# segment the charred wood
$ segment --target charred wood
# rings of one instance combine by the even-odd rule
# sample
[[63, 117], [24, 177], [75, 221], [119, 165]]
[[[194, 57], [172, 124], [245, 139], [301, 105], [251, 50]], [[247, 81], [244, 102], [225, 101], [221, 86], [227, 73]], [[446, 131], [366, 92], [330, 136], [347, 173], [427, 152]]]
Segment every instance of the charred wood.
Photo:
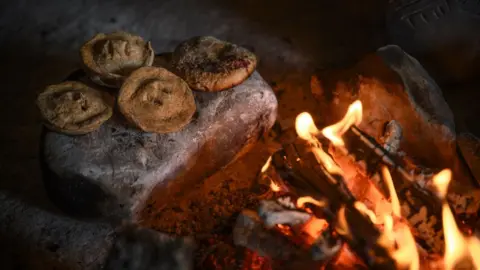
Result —
[[245, 210], [238, 216], [233, 233], [234, 243], [238, 246], [245, 247], [255, 251], [262, 256], [267, 256], [273, 259], [278, 260], [286, 261], [301, 260], [299, 261], [311, 260], [311, 256], [309, 252], [296, 245], [292, 242], [284, 235], [278, 231], [269, 229], [265, 227], [259, 215], [255, 211], [249, 210]]
[[353, 206], [356, 200], [347, 187], [342, 176], [337, 174], [331, 174], [317, 162], [314, 156], [310, 151], [310, 147], [302, 140], [298, 140], [293, 144], [284, 145], [284, 150], [276, 153], [273, 157], [272, 163], [278, 173], [288, 186], [291, 192], [297, 194], [297, 196], [310, 196], [318, 200], [328, 199], [328, 206], [312, 212], [316, 213], [322, 212], [321, 218], [325, 218], [332, 227], [337, 223], [337, 215], [343, 208], [345, 213], [344, 217], [347, 224], [355, 224], [355, 226], [350, 226], [348, 234], [339, 233], [340, 236], [361, 259], [372, 269], [395, 269], [395, 263], [389, 254], [388, 248], [379, 244], [378, 240], [381, 233], [368, 217], [361, 213], [358, 209]]

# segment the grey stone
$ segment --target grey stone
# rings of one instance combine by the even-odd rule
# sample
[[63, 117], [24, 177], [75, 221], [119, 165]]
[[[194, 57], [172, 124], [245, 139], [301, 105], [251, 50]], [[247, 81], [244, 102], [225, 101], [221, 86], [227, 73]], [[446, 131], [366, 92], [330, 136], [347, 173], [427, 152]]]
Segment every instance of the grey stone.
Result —
[[274, 123], [277, 110], [277, 99], [269, 86], [256, 71], [244, 83], [231, 89], [214, 93], [194, 92], [197, 107], [197, 111], [192, 122], [179, 132], [166, 134], [145, 133], [127, 125], [118, 112], [98, 130], [84, 136], [69, 136], [46, 130], [42, 140], [42, 154], [45, 185], [50, 198], [65, 211], [71, 214], [87, 217], [106, 217], [112, 220], [126, 219], [135, 221], [149, 198], [158, 201], [169, 200], [205, 178], [245, 153]]
[[437, 80], [456, 81], [468, 79], [479, 75], [478, 68], [480, 64], [480, 53], [478, 49], [480, 38], [477, 34], [480, 30], [480, 2], [473, 0], [396, 0], [391, 2], [387, 18], [387, 26], [390, 40], [389, 42], [400, 46], [421, 61]]
[[17, 269], [31, 269], [42, 270], [59, 269], [80, 270], [119, 269], [117, 262], [122, 262], [123, 269], [134, 270], [165, 269], [175, 269], [180, 270], [191, 269], [193, 244], [189, 238], [174, 238], [152, 230], [139, 227], [134, 225], [122, 226], [113, 226], [107, 223], [84, 221], [77, 220], [40, 209], [3, 191], [0, 195], [0, 229], [1, 253], [8, 261], [2, 261], [2, 269], [10, 270]]

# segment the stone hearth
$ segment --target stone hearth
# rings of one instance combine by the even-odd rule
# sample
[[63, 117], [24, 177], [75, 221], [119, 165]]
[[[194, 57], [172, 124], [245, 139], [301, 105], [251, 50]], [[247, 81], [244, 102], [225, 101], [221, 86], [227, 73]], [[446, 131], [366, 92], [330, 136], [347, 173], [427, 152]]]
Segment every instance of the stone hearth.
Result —
[[[27, 0], [0, 4], [0, 47], [3, 54], [3, 64], [0, 68], [2, 83], [0, 112], [3, 116], [0, 144], [2, 150], [0, 192], [1, 215], [0, 240], [12, 244], [0, 247], [0, 254], [4, 255], [7, 269], [38, 269], [39, 262], [62, 269], [93, 269], [108, 257], [106, 253], [115, 251], [108, 236], [122, 227], [94, 220], [84, 220], [68, 217], [69, 213], [81, 210], [89, 216], [111, 214], [115, 217], [129, 217], [132, 211], [118, 212], [118, 198], [131, 198], [126, 190], [113, 196], [111, 208], [102, 206], [81, 203], [73, 209], [67, 204], [61, 209], [51, 202], [41, 178], [39, 145], [41, 136], [41, 126], [34, 102], [36, 95], [46, 85], [59, 82], [79, 67], [77, 47], [98, 32], [108, 32], [120, 29], [136, 33], [151, 41], [157, 53], [171, 51], [181, 41], [196, 35], [212, 35], [247, 47], [259, 56], [258, 73], [274, 92], [278, 100], [278, 121], [270, 135], [274, 136], [292, 128], [296, 115], [302, 111], [319, 112], [321, 108], [310, 91], [310, 78], [318, 69], [325, 71], [352, 67], [363, 57], [396, 40], [390, 31], [396, 31], [392, 23], [389, 28], [385, 23], [389, 0], [300, 1], [294, 4], [288, 0], [272, 1], [169, 0], [153, 1], [73, 1], [47, 0], [39, 4], [35, 1]], [[268, 187], [268, 182], [259, 182], [258, 173], [267, 158], [279, 148], [268, 136], [261, 139], [249, 153], [205, 179], [195, 172], [189, 191], [175, 193], [167, 205], [160, 199], [164, 194], [141, 199], [147, 203], [137, 219], [141, 226], [157, 230], [151, 234], [163, 239], [164, 234], [179, 236], [194, 236], [196, 244], [195, 269], [248, 268], [254, 261], [268, 270], [271, 262], [247, 250], [234, 247], [231, 236], [236, 217], [245, 208], [255, 209]], [[478, 153], [480, 130], [477, 119], [478, 110], [469, 105], [480, 96], [478, 89], [480, 82], [464, 71], [462, 61], [456, 61], [454, 76], [444, 77], [445, 68], [435, 72], [435, 56], [424, 66], [439, 86], [452, 112], [454, 124], [448, 123], [448, 127], [456, 130], [457, 145], [466, 161], [471, 173], [478, 177], [480, 165]], [[418, 25], [417, 31], [427, 31], [434, 24]], [[219, 163], [209, 169], [209, 175], [224, 164]], [[462, 4], [475, 5], [474, 1], [452, 1]], [[80, 260], [89, 263], [90, 268], [83, 263], [72, 263]], [[61, 138], [51, 134], [51, 140]], [[466, 10], [457, 9], [460, 15]], [[74, 234], [62, 234], [65, 230]], [[178, 162], [178, 168], [185, 163]], [[431, 1], [441, 3], [451, 1]]]

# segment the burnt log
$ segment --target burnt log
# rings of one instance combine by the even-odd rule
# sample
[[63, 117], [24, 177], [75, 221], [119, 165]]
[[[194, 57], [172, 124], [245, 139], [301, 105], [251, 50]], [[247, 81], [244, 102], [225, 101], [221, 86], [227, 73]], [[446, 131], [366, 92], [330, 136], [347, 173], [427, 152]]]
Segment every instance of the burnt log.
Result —
[[[128, 125], [120, 113], [115, 112], [112, 118], [105, 123], [97, 130], [83, 136], [69, 136], [45, 129], [41, 141], [41, 153], [43, 178], [47, 192], [56, 205], [70, 215], [91, 218], [105, 218], [117, 221], [124, 218], [136, 222], [147, 200], [154, 200], [159, 205], [165, 205], [194, 184], [199, 182], [246, 153], [273, 124], [276, 118], [277, 102], [275, 95], [270, 87], [256, 71], [241, 84], [231, 89], [214, 93], [194, 92], [197, 111], [191, 122], [182, 131], [165, 134], [159, 134], [143, 132]], [[87, 80], [82, 72], [78, 72], [68, 80]]]
[[2, 252], [10, 261], [11, 268], [6, 264], [6, 269], [33, 269], [37, 270], [58, 269], [86, 270], [103, 269], [109, 270], [120, 269], [136, 270], [159, 269], [173, 269], [184, 270], [191, 269], [193, 252], [192, 241], [186, 238], [175, 238], [146, 228], [142, 228], [134, 225], [114, 226], [108, 223], [88, 221], [81, 221], [55, 214], [36, 207], [10, 194], [1, 192], [0, 197], [0, 236], [2, 244]]
[[267, 256], [273, 259], [287, 262], [298, 261], [312, 261], [311, 255], [308, 250], [306, 250], [290, 241], [287, 237], [278, 231], [266, 228], [260, 216], [255, 211], [249, 210], [245, 210], [238, 216], [233, 233], [234, 243], [238, 246], [245, 247], [255, 251], [262, 256]]
[[[331, 174], [317, 162], [310, 150], [310, 147], [302, 140], [297, 140], [295, 143], [284, 146], [284, 150], [278, 152], [273, 156], [272, 163], [277, 172], [287, 185], [290, 191], [298, 196], [310, 196], [317, 200], [327, 199], [328, 203], [328, 207], [324, 207], [311, 211], [316, 214], [322, 212], [320, 218], [324, 218], [329, 222], [330, 226], [339, 226], [338, 217], [340, 212], [344, 213], [343, 217], [346, 222], [347, 228], [343, 225], [342, 232], [337, 231], [343, 241], [348, 244], [352, 251], [368, 265], [371, 269], [396, 269], [395, 263], [389, 252], [389, 247], [382, 246], [378, 241], [381, 235], [381, 233], [368, 217], [359, 211], [354, 205], [357, 200], [349, 190], [342, 176], [335, 174]], [[353, 226], [347, 226], [351, 223]]]
[[431, 252], [442, 253], [444, 246], [441, 213], [442, 205], [441, 201], [432, 190], [422, 183], [428, 182], [424, 175], [407, 171], [405, 163], [401, 158], [389, 152], [373, 138], [354, 125], [343, 136], [346, 151], [342, 151], [334, 147], [330, 152], [336, 161], [340, 164], [347, 162], [349, 167], [355, 169], [357, 176], [353, 185], [363, 182], [374, 184], [386, 199], [390, 197], [380, 170], [380, 166], [387, 166], [391, 174], [395, 189], [400, 200], [402, 215], [414, 230], [414, 235], [423, 248]]
[[[431, 252], [442, 254], [444, 246], [441, 214], [442, 202], [438, 197], [432, 183], [433, 174], [425, 174], [420, 170], [415, 170], [412, 164], [407, 162], [406, 157], [401, 157], [388, 151], [371, 137], [360, 130], [354, 125], [344, 136], [347, 151], [331, 151], [333, 157], [339, 163], [349, 161], [348, 166], [358, 171], [356, 181], [373, 182], [386, 198], [391, 197], [386, 190], [384, 179], [380, 173], [380, 166], [384, 165], [390, 169], [394, 185], [401, 202], [402, 214], [414, 230], [415, 236], [422, 247]], [[476, 189], [472, 190], [463, 188], [453, 181], [448, 194], [448, 202], [457, 215], [457, 219], [474, 226], [471, 222], [473, 218], [478, 213], [480, 205], [480, 190]]]

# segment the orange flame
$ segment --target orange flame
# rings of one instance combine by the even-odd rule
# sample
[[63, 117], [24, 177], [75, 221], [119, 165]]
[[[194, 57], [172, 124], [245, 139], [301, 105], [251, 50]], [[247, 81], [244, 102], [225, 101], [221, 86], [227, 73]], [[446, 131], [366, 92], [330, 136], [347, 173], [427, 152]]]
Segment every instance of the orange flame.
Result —
[[367, 207], [364, 203], [357, 201], [354, 203], [354, 207], [359, 211], [367, 216], [368, 216], [372, 223], [377, 224], [378, 224], [377, 218], [374, 212]]
[[390, 173], [387, 167], [386, 166], [382, 166], [381, 171], [384, 179], [388, 188], [389, 192], [391, 198], [392, 212], [395, 216], [400, 217], [401, 215], [401, 208], [398, 196]]
[[351, 235], [352, 235], [350, 230], [349, 225], [346, 219], [346, 209], [343, 205], [339, 210], [337, 214], [337, 219], [336, 228], [335, 228], [338, 234], [342, 235], [345, 237], [351, 237]]
[[416, 247], [416, 243], [411, 231], [409, 227], [405, 223], [400, 223], [396, 229], [394, 237], [398, 246], [398, 249], [392, 252], [392, 256], [395, 260], [399, 268], [404, 268], [408, 267], [409, 270], [417, 270], [420, 268], [420, 264], [418, 251]]
[[357, 100], [352, 103], [349, 107], [347, 112], [343, 119], [336, 123], [323, 129], [321, 132], [327, 138], [336, 146], [344, 146], [345, 144], [341, 136], [353, 125], [358, 125], [361, 123], [363, 115], [363, 110], [361, 101]]
[[469, 258], [474, 265], [475, 269], [480, 269], [480, 259], [476, 258], [480, 251], [480, 245], [479, 240], [474, 237], [465, 237], [459, 229], [456, 223], [455, 218], [445, 198], [448, 191], [448, 186], [451, 180], [452, 172], [448, 169], [444, 169], [433, 177], [433, 182], [440, 196], [443, 200], [442, 211], [442, 216], [445, 244], [445, 250], [444, 259], [445, 269], [455, 269], [456, 266], [462, 259]]
[[261, 169], [261, 173], [263, 173], [270, 167], [272, 159], [272, 156], [270, 156], [266, 162], [262, 167]]
[[312, 117], [309, 113], [305, 112], [302, 112], [296, 117], [295, 128], [298, 136], [303, 139], [310, 142], [318, 140], [314, 136], [320, 133], [319, 132], [314, 122]]
[[324, 166], [326, 170], [333, 174], [342, 174], [343, 172], [339, 166], [335, 163], [331, 157], [320, 148], [321, 144], [315, 136], [319, 134], [319, 131], [316, 126], [310, 114], [305, 111], [297, 116], [295, 125], [296, 127], [296, 131], [299, 137], [307, 141], [313, 145], [312, 151], [317, 161]]
[[271, 180], [270, 183], [270, 188], [273, 192], [277, 192], [281, 191], [281, 187], [278, 184]]
[[319, 201], [309, 196], [305, 196], [297, 199], [297, 207], [300, 208], [304, 208], [306, 203], [310, 203], [319, 207], [323, 207], [327, 204], [323, 201]]

